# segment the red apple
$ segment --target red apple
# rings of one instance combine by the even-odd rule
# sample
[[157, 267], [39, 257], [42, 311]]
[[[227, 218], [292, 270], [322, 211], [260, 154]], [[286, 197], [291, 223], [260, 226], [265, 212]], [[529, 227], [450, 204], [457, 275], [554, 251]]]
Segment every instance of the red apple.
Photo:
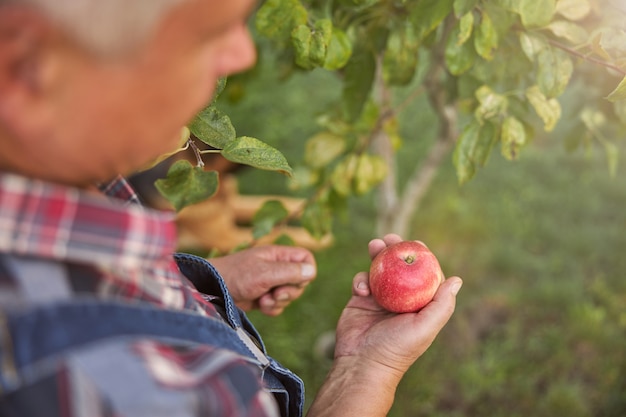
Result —
[[387, 247], [378, 254], [372, 262], [370, 270], [369, 281], [372, 294], [379, 305], [389, 311], [397, 313], [415, 312], [427, 305], [433, 298], [444, 277], [437, 259], [433, 253], [422, 243], [417, 241], [403, 241]]

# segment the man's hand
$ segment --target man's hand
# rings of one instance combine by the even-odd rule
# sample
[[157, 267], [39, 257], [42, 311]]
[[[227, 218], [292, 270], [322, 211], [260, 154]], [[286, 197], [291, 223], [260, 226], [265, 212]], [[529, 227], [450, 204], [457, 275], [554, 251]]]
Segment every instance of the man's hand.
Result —
[[[362, 271], [353, 279], [353, 296], [347, 305], [338, 324], [337, 333], [336, 357], [352, 356], [356, 355], [363, 359], [367, 358], [391, 369], [405, 372], [419, 356], [425, 352], [454, 311], [456, 294], [463, 282], [457, 277], [449, 278], [441, 285], [432, 302], [417, 313], [401, 314], [390, 313], [379, 306], [370, 294], [368, 273]], [[386, 247], [403, 240], [397, 235], [390, 234], [383, 239], [374, 239], [368, 244], [369, 254], [372, 259]]]
[[[369, 277], [367, 272], [359, 272], [353, 280], [352, 296], [339, 319], [336, 334], [335, 359], [333, 367], [309, 412], [310, 416], [324, 415], [329, 416], [336, 415], [385, 416], [393, 403], [396, 388], [402, 377], [409, 368], [428, 348], [454, 311], [456, 296], [463, 282], [457, 277], [448, 278], [440, 287], [433, 300], [417, 313], [396, 314], [388, 312], [378, 305], [371, 295], [369, 288]], [[368, 244], [369, 254], [372, 259], [384, 248], [402, 240], [398, 235], [388, 235], [381, 239], [374, 239]]]
[[209, 259], [222, 276], [237, 306], [245, 311], [256, 309], [269, 316], [279, 315], [291, 302], [301, 296], [305, 288], [315, 277], [317, 272], [315, 259], [311, 252], [303, 248], [273, 245], [252, 248], [218, 258]]

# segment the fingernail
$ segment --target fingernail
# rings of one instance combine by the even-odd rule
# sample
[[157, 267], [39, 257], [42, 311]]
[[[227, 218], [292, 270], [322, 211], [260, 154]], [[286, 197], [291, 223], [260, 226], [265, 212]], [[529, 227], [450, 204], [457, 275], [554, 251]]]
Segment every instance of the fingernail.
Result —
[[277, 301], [285, 301], [289, 300], [289, 295], [286, 293], [279, 293], [276, 298]]
[[451, 288], [450, 291], [454, 296], [456, 296], [460, 290], [462, 286], [462, 281], [457, 281], [459, 282], [454, 283]]
[[309, 264], [301, 264], [301, 274], [304, 279], [309, 279], [314, 277], [315, 273], [315, 268], [313, 265]]
[[357, 289], [362, 290], [367, 290], [368, 288], [367, 284], [364, 282], [359, 282], [357, 285]]

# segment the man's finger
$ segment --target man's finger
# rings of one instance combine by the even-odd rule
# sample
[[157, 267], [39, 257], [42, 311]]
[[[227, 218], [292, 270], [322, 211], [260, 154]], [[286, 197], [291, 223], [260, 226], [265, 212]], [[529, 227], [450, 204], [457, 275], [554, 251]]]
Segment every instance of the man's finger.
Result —
[[439, 288], [432, 301], [415, 315], [416, 319], [420, 321], [422, 328], [427, 329], [431, 332], [436, 329], [436, 334], [441, 330], [451, 317], [454, 311], [456, 303], [456, 296], [462, 285], [462, 280], [458, 277], [451, 277], [444, 281]]

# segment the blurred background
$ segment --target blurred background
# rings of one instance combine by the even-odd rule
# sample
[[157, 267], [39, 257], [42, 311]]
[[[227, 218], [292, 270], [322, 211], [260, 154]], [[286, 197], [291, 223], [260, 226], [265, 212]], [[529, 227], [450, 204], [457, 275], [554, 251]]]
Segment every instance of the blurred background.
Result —
[[[444, 162], [414, 218], [407, 238], [424, 240], [438, 257], [446, 274], [465, 278], [453, 319], [433, 345], [402, 381], [390, 416], [488, 416], [492, 417], [537, 416], [626, 416], [626, 209], [626, 184], [621, 167], [615, 176], [610, 176], [605, 151], [591, 145], [567, 152], [562, 139], [570, 127], [565, 116], [549, 138], [538, 137], [515, 162], [505, 161], [497, 152], [471, 182], [459, 187], [450, 155]], [[334, 245], [316, 252], [319, 274], [302, 298], [289, 307], [281, 317], [269, 318], [253, 312], [252, 319], [262, 333], [269, 353], [301, 376], [307, 387], [307, 402], [311, 401], [330, 367], [331, 334], [348, 298], [354, 273], [370, 268], [366, 242], [375, 236], [376, 207], [373, 194], [352, 200], [334, 225]], [[301, 162], [305, 140], [318, 130], [314, 120], [339, 93], [335, 79], [323, 71], [297, 75], [281, 83], [265, 60], [243, 95], [236, 77], [230, 82], [218, 105], [233, 121], [239, 135], [254, 135], [283, 151], [292, 165]], [[411, 124], [401, 125], [402, 135], [417, 139], [405, 143], [398, 167], [400, 187], [405, 173], [410, 172], [437, 132], [428, 109], [419, 97], [406, 111]], [[236, 171], [241, 194], [294, 194], [285, 178], [277, 174], [248, 168]]]
[[[584, 137], [579, 118], [571, 116], [587, 104], [602, 114], [603, 109], [585, 101], [587, 97], [603, 98], [617, 83], [603, 71], [573, 80], [569, 90], [560, 100], [564, 113], [554, 131], [547, 135], [539, 125], [534, 142], [525, 147], [516, 161], [508, 161], [497, 151], [471, 181], [460, 186], [450, 150], [412, 219], [406, 239], [421, 239], [437, 256], [446, 275], [459, 275], [465, 280], [453, 318], [429, 350], [404, 377], [389, 416], [488, 417], [622, 417], [626, 416], [626, 181], [618, 156], [626, 151], [622, 130], [611, 131], [612, 145]], [[304, 378], [309, 405], [331, 366], [334, 328], [351, 291], [352, 276], [370, 267], [366, 243], [377, 235], [377, 194], [371, 193], [347, 200], [345, 207], [334, 214], [333, 243], [315, 251], [319, 275], [303, 295], [279, 317], [269, 318], [253, 311], [251, 318], [262, 334], [269, 354]], [[255, 136], [284, 153], [292, 167], [302, 166], [307, 139], [321, 130], [317, 118], [335, 107], [343, 89], [335, 74], [320, 69], [293, 73], [283, 80], [273, 56], [266, 56], [261, 48], [259, 63], [251, 72], [230, 78], [216, 105], [231, 118], [239, 136]], [[396, 160], [397, 188], [402, 189], [437, 139], [438, 124], [426, 97], [417, 94], [398, 116], [400, 136], [405, 139]], [[234, 173], [238, 196], [278, 195], [307, 198], [306, 191], [295, 190], [289, 179], [276, 173], [227, 164], [217, 156], [209, 159], [207, 168]], [[218, 205], [198, 216], [218, 223], [229, 207]], [[224, 241], [220, 230], [202, 232]], [[159, 166], [156, 175], [164, 175], [165, 166]]]

